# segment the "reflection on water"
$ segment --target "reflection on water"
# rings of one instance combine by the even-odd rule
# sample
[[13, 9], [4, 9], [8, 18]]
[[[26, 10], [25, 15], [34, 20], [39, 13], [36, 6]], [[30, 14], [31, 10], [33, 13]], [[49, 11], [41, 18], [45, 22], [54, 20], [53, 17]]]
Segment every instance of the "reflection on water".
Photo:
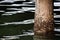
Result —
[[25, 20], [21, 22], [12, 22], [8, 23], [0, 24], [0, 26], [10, 25], [15, 24], [13, 25], [24, 24], [29, 24], [34, 23], [34, 19], [27, 19], [29, 20]]
[[[4, 37], [0, 39], [3, 40], [10, 40], [15, 39], [18, 40], [16, 39], [20, 40], [24, 40], [25, 39], [26, 40], [33, 40], [33, 35], [35, 34], [31, 31], [33, 30], [27, 30], [30, 32], [23, 32], [23, 34], [19, 35], [7, 36], [2, 36]], [[23, 31], [25, 31], [24, 29]], [[21, 38], [25, 38], [23, 39]], [[28, 39], [28, 38], [29, 38], [30, 39]]]
[[[34, 16], [35, 8], [35, 4], [34, 0], [4, 0], [0, 1], [0, 40], [33, 40], [34, 33], [33, 30]], [[59, 30], [60, 26], [59, 28], [60, 24], [59, 26], [60, 22], [59, 24], [60, 20], [59, 17], [60, 19], [60, 15], [58, 15], [56, 14], [58, 10], [58, 14], [60, 10], [59, 8], [57, 9], [56, 9], [59, 5], [60, 7], [60, 3], [58, 2], [59, 3], [55, 2], [54, 1], [54, 6], [57, 6], [53, 8], [55, 8], [54, 11], [57, 11], [53, 13], [55, 14], [54, 17], [55, 20], [53, 21], [55, 22], [55, 26], [56, 26], [54, 30], [55, 30], [56, 34], [55, 32], [56, 38], [56, 40], [59, 40], [60, 36], [60, 28]], [[58, 27], [57, 28], [57, 26], [58, 26]]]
[[[33, 40], [33, 35], [34, 35], [33, 30], [33, 26], [34, 20], [33, 22], [34, 14], [34, 10], [35, 10], [34, 6], [35, 8], [34, 1], [30, 0], [29, 1], [27, 0], [3, 0], [1, 1], [0, 2], [0, 38], [1, 36], [0, 40]], [[27, 10], [26, 11], [26, 9], [27, 9]], [[28, 13], [28, 11], [29, 11], [29, 12]]]

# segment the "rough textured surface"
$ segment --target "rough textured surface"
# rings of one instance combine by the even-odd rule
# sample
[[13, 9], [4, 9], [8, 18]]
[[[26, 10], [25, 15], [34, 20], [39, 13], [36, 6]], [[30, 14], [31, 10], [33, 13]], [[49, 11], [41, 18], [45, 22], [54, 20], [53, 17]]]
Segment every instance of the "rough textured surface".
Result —
[[35, 35], [46, 36], [48, 37], [53, 35], [54, 26], [53, 21], [54, 20], [53, 15], [54, 17], [53, 12], [53, 0], [36, 0], [36, 5], [35, 18], [34, 29]]

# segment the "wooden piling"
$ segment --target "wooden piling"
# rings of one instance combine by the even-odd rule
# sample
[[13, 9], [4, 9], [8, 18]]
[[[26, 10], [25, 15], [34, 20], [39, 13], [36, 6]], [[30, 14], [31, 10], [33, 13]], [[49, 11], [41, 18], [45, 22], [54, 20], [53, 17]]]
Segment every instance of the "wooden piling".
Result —
[[53, 8], [53, 0], [36, 0], [35, 3], [36, 4], [35, 17], [34, 22], [35, 20], [34, 25], [34, 40], [52, 40], [54, 35], [54, 21]]

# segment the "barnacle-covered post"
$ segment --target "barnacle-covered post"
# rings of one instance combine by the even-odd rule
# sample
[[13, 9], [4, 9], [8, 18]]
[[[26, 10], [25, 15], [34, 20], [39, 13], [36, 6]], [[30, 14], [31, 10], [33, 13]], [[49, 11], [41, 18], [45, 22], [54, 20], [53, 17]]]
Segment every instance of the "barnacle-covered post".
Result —
[[54, 20], [53, 9], [53, 0], [37, 0], [35, 1], [36, 5], [35, 16], [34, 22], [35, 20], [34, 25], [34, 40], [53, 40], [54, 32], [54, 23], [53, 25]]

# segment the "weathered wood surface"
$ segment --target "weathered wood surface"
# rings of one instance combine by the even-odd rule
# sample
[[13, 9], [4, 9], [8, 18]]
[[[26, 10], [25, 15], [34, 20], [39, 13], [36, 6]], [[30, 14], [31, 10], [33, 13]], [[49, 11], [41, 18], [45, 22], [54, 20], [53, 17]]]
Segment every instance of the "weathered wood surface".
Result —
[[[53, 25], [54, 21], [54, 19], [53, 15], [54, 17], [53, 12], [53, 0], [36, 0], [36, 9], [35, 14], [35, 18], [34, 22], [35, 20], [34, 27], [34, 34], [35, 34], [34, 40], [51, 40], [53, 38], [54, 34], [54, 23]], [[36, 39], [35, 38], [39, 37], [40, 38]]]

